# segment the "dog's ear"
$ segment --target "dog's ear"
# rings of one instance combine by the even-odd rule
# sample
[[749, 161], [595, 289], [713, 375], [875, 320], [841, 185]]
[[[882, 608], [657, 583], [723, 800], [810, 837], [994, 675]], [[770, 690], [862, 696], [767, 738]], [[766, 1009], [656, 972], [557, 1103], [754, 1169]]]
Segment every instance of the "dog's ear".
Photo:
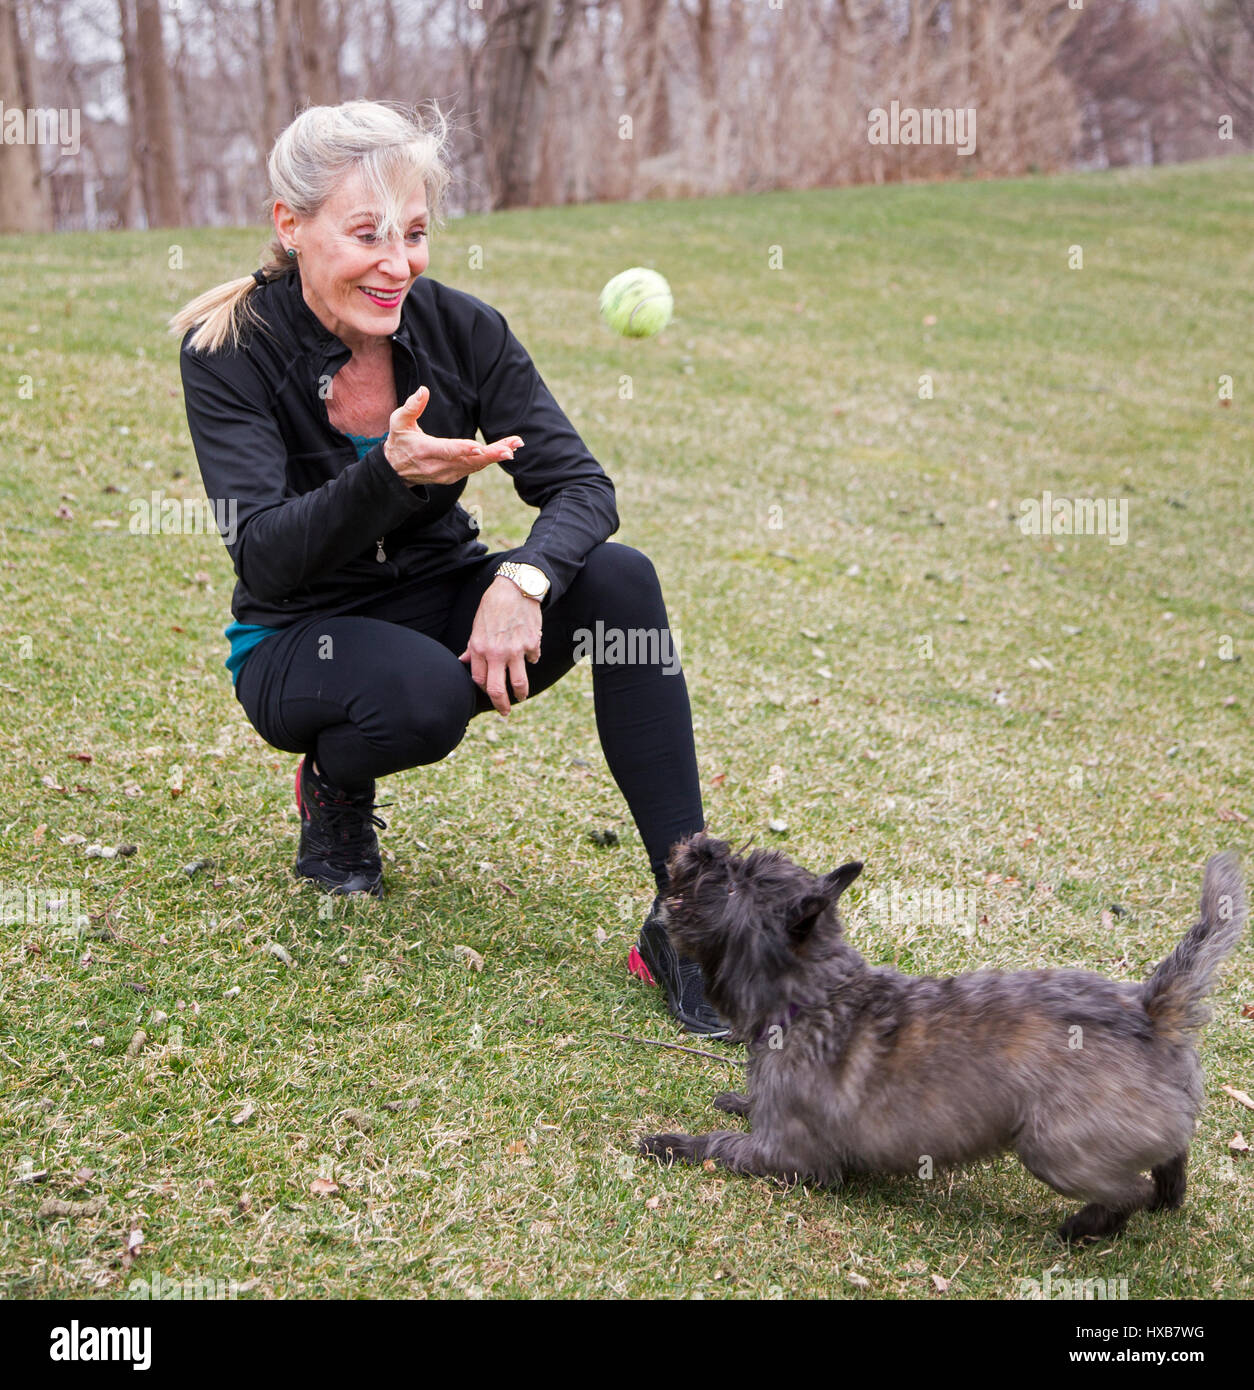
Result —
[[672, 889], [684, 886], [704, 867], [713, 864], [726, 855], [728, 847], [722, 842], [710, 837], [703, 829], [673, 844], [668, 859], [668, 871]]
[[693, 859], [703, 862], [711, 862], [726, 858], [730, 852], [730, 847], [726, 842], [709, 835], [707, 831], [703, 830], [694, 833], [672, 847], [672, 856]]
[[823, 890], [830, 902], [835, 903], [843, 893], [862, 871], [863, 863], [856, 861], [850, 861], [829, 873], [822, 880]]
[[818, 893], [807, 893], [791, 904], [786, 921], [786, 929], [789, 940], [794, 946], [798, 946], [808, 940], [822, 914], [828, 910], [832, 901], [825, 895]]

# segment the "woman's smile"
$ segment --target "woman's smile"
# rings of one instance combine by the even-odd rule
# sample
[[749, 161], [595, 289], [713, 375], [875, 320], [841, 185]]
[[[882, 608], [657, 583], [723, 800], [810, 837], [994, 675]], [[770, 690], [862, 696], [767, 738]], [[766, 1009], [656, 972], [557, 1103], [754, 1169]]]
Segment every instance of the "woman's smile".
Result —
[[405, 291], [403, 286], [392, 290], [388, 290], [375, 287], [359, 286], [358, 288], [370, 302], [384, 309], [391, 310], [398, 305]]

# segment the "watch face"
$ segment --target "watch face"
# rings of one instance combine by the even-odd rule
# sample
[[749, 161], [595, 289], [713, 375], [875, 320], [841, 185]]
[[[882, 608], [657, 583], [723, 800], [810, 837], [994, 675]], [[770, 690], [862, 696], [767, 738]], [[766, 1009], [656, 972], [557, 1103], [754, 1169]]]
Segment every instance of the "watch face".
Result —
[[524, 592], [529, 596], [536, 598], [542, 597], [547, 590], [548, 584], [543, 572], [539, 571], [536, 567], [521, 565], [519, 569], [519, 577]]

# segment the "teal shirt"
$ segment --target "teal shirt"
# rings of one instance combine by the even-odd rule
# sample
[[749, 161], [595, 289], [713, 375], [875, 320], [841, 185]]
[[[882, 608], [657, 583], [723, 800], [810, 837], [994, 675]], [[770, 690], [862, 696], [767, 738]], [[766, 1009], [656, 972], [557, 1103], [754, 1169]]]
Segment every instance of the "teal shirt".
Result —
[[[233, 684], [237, 684], [240, 671], [253, 649], [263, 641], [283, 629], [257, 625], [248, 625], [233, 621], [223, 632], [231, 646], [225, 665], [232, 677]], [[383, 441], [387, 436], [370, 437], [348, 434], [360, 460], [374, 445]]]

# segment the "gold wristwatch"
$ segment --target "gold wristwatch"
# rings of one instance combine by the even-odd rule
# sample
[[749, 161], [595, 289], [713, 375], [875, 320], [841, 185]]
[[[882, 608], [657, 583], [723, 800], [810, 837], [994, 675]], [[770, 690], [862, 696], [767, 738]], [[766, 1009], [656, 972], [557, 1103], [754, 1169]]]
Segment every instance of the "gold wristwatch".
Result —
[[517, 585], [524, 595], [541, 601], [548, 592], [550, 585], [549, 580], [539, 568], [530, 564], [507, 561], [501, 564], [495, 572], [494, 577], [506, 577]]

